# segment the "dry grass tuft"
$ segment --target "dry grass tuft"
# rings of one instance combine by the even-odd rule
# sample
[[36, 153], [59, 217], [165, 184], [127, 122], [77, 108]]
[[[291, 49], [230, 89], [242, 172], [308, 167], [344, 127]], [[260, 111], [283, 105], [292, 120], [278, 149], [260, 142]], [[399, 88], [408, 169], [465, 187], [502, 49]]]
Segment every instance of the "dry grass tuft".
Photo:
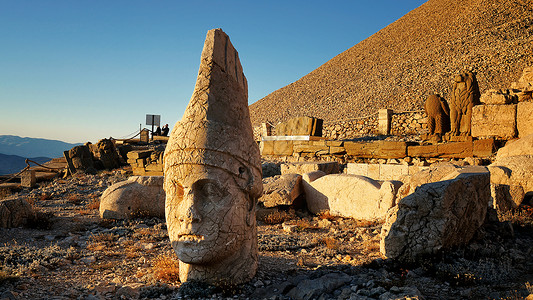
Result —
[[297, 230], [298, 231], [311, 230], [318, 229], [321, 228], [316, 225], [313, 225], [309, 220], [305, 219], [301, 219], [296, 222]]
[[335, 250], [339, 249], [340, 245], [340, 243], [336, 240], [332, 238], [328, 237], [324, 237], [326, 238], [321, 239], [321, 241], [326, 247], [326, 248], [330, 249]]
[[67, 201], [72, 203], [75, 204], [80, 204], [82, 202], [82, 198], [81, 195], [77, 194], [71, 194], [67, 197]]
[[364, 240], [362, 243], [363, 249], [369, 252], [372, 252], [379, 251], [380, 247], [379, 240]]
[[93, 197], [87, 205], [86, 204], [86, 209], [94, 210], [95, 209], [99, 209], [100, 203], [100, 198], [98, 197]]
[[140, 245], [131, 240], [129, 240], [123, 243], [125, 255], [127, 259], [128, 258], [130, 259], [133, 258], [137, 258], [139, 257], [144, 253], [143, 250]]
[[319, 213], [318, 213], [317, 217], [320, 219], [325, 219], [331, 221], [335, 219], [335, 217], [330, 214], [330, 211], [326, 210], [324, 211], [323, 211]]
[[502, 214], [498, 216], [501, 221], [509, 221], [514, 224], [529, 227], [533, 227], [533, 207], [528, 205], [520, 205], [520, 206], [512, 210]]
[[116, 241], [118, 237], [119, 236], [109, 233], [102, 233], [95, 235], [91, 235], [88, 240], [87, 247], [88, 250], [95, 251], [101, 251], [108, 250], [110, 245]]
[[161, 254], [154, 259], [152, 267], [152, 272], [155, 279], [169, 283], [174, 283], [179, 281], [179, 261], [175, 255], [171, 255]]
[[270, 213], [264, 217], [261, 221], [268, 225], [273, 225], [282, 223], [290, 218], [286, 212], [277, 210], [271, 213]]
[[45, 200], [49, 200], [52, 199], [52, 195], [49, 193], [43, 193], [40, 195], [40, 199], [41, 201]]

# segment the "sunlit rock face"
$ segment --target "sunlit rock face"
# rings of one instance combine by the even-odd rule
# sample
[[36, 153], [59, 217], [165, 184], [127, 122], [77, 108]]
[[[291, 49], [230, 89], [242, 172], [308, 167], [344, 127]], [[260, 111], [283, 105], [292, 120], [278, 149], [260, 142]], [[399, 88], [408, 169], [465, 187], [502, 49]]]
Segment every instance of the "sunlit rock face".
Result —
[[208, 31], [201, 58], [199, 73], [192, 97], [183, 117], [173, 128], [164, 155], [164, 188], [166, 192], [165, 211], [170, 240], [180, 262], [180, 281], [198, 280], [218, 285], [243, 283], [251, 279], [256, 273], [258, 257], [257, 234], [255, 215], [255, 207], [262, 190], [260, 155], [258, 145], [254, 142], [247, 101], [247, 81], [243, 73], [239, 58], [227, 35], [220, 28]]

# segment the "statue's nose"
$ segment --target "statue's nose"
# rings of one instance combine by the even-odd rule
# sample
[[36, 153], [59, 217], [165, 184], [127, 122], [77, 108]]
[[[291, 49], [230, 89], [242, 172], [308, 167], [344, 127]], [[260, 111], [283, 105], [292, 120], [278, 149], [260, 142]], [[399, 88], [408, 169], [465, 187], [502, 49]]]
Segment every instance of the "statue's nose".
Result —
[[184, 192], [179, 219], [180, 222], [201, 222], [201, 216], [196, 207], [197, 203], [196, 199], [195, 194], [191, 189], [185, 189]]

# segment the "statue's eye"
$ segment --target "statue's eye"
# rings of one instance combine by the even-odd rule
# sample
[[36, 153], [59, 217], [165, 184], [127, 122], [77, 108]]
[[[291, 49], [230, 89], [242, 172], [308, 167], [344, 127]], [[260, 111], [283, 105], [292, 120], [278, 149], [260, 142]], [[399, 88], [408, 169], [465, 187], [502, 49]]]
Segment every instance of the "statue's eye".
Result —
[[202, 193], [207, 197], [220, 197], [222, 196], [222, 192], [219, 187], [215, 184], [211, 182], [204, 182], [204, 184], [202, 186]]

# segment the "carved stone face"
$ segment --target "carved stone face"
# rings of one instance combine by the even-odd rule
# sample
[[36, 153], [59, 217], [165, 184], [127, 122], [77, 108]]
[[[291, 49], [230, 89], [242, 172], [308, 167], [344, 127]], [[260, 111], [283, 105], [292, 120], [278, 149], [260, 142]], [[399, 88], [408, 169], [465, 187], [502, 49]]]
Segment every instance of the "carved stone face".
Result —
[[[245, 240], [249, 238], [247, 222], [252, 204], [247, 194], [238, 186], [238, 179], [222, 169], [208, 166], [188, 164], [177, 166], [175, 178], [166, 178], [167, 202], [166, 200], [167, 222], [169, 226], [169, 232], [173, 247], [181, 261], [191, 264], [206, 264], [222, 260], [237, 251]], [[169, 222], [169, 218], [174, 221]]]

